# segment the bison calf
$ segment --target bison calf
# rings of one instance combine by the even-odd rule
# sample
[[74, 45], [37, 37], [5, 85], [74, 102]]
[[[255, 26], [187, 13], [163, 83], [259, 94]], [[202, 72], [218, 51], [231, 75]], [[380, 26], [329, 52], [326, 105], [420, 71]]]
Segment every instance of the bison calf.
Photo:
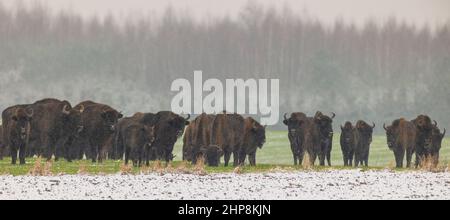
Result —
[[134, 166], [141, 166], [144, 162], [146, 157], [145, 152], [147, 152], [147, 148], [151, 148], [151, 146], [154, 141], [154, 127], [150, 127], [146, 125], [139, 123], [135, 123], [128, 126], [123, 133], [122, 139], [123, 141], [125, 152], [125, 164], [128, 164], [129, 160], [132, 160]]

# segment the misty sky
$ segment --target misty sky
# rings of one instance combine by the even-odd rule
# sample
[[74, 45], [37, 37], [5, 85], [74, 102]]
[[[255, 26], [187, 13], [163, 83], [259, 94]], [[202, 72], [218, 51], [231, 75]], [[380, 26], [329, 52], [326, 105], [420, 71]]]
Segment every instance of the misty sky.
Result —
[[[286, 4], [298, 14], [306, 14], [311, 17], [317, 18], [326, 24], [332, 24], [336, 18], [340, 18], [347, 22], [352, 22], [358, 24], [362, 24], [369, 18], [374, 19], [380, 23], [390, 17], [394, 16], [409, 23], [413, 23], [417, 25], [430, 24], [431, 26], [440, 25], [450, 20], [450, 0], [283, 0], [252, 0], [261, 4], [282, 7]], [[131, 15], [138, 15], [147, 14], [158, 15], [169, 5], [179, 10], [185, 10], [199, 18], [203, 18], [206, 16], [221, 16], [226, 15], [235, 16], [239, 9], [249, 1], [247, 0], [20, 0], [28, 4], [38, 1], [47, 3], [53, 9], [64, 9], [79, 13], [86, 17], [94, 15], [102, 17], [106, 14], [111, 13], [119, 17], [128, 17]], [[0, 1], [9, 6], [18, 0], [0, 0]]]

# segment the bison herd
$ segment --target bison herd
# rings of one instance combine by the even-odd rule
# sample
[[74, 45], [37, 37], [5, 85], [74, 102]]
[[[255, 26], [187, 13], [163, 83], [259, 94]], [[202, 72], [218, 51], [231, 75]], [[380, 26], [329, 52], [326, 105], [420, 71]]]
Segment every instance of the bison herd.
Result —
[[[190, 122], [190, 116], [184, 117], [169, 111], [154, 113], [137, 113], [130, 117], [125, 117], [118, 111], [108, 105], [87, 101], [72, 106], [69, 102], [55, 99], [44, 99], [31, 104], [18, 105], [7, 108], [2, 114], [2, 126], [0, 126], [0, 156], [10, 155], [15, 165], [19, 156], [19, 164], [25, 164], [26, 157], [41, 156], [49, 160], [54, 156], [56, 161], [61, 157], [68, 161], [79, 160], [85, 157], [93, 162], [101, 162], [106, 159], [123, 160], [127, 164], [131, 161], [134, 166], [149, 165], [149, 161], [160, 160], [168, 162], [174, 159], [173, 151], [176, 141], [183, 136], [182, 159], [196, 164], [200, 158], [209, 166], [218, 166], [222, 157], [227, 167], [233, 154], [233, 166], [243, 165], [247, 158], [251, 166], [256, 165], [256, 151], [266, 143], [266, 128], [251, 117], [246, 118], [236, 113], [207, 114], [203, 113]], [[415, 167], [419, 166], [425, 158], [431, 158], [434, 164], [438, 163], [441, 144], [446, 131], [441, 132], [436, 123], [427, 116], [421, 115], [411, 121], [403, 119], [394, 120], [390, 126], [383, 126], [386, 131], [387, 145], [394, 153], [397, 167], [403, 167], [403, 161], [406, 154], [407, 167], [411, 167], [412, 154], [416, 155]], [[288, 135], [295, 165], [301, 164], [305, 162], [314, 165], [318, 158], [320, 166], [331, 165], [331, 154], [333, 139], [333, 120], [336, 114], [326, 115], [318, 111], [312, 118], [301, 112], [291, 113], [289, 119], [285, 113], [283, 123], [288, 127]], [[375, 123], [369, 124], [361, 120], [353, 124], [347, 121], [341, 128], [340, 143], [345, 166], [368, 166], [369, 153]], [[309, 161], [303, 161], [305, 157]]]

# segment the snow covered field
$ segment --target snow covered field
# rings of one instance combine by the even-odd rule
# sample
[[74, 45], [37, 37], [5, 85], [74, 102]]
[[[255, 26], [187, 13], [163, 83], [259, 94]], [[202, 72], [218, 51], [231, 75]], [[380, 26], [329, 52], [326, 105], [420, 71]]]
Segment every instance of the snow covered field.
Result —
[[450, 173], [372, 171], [364, 172], [356, 170], [335, 170], [337, 171], [305, 172], [286, 172], [251, 174], [214, 174], [202, 176], [186, 174], [176, 174], [122, 175], [90, 176], [71, 175], [48, 177], [20, 176], [0, 176], [0, 199], [178, 199], [242, 199], [246, 200], [285, 199], [436, 199], [450, 199]]

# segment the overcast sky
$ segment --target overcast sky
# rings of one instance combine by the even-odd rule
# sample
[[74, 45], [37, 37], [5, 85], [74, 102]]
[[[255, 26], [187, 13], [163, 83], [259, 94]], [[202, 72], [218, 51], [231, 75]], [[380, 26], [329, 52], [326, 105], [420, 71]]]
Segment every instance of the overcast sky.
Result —
[[[442, 24], [450, 20], [450, 0], [252, 0], [267, 5], [273, 5], [278, 7], [282, 7], [286, 4], [297, 13], [302, 14], [307, 11], [309, 16], [317, 18], [323, 22], [328, 24], [332, 23], [336, 18], [340, 18], [348, 22], [353, 22], [359, 24], [364, 23], [368, 18], [372, 18], [378, 21], [383, 21], [390, 17], [394, 16], [409, 23], [414, 23], [420, 25], [427, 23], [433, 26]], [[47, 3], [50, 8], [57, 9], [68, 9], [81, 14], [86, 17], [96, 15], [101, 17], [108, 13], [112, 13], [120, 17], [152, 13], [158, 15], [169, 5], [182, 10], [187, 10], [196, 17], [229, 15], [234, 16], [239, 9], [249, 1], [247, 0], [20, 0], [28, 4], [38, 1]], [[9, 6], [19, 0], [0, 0]]]

